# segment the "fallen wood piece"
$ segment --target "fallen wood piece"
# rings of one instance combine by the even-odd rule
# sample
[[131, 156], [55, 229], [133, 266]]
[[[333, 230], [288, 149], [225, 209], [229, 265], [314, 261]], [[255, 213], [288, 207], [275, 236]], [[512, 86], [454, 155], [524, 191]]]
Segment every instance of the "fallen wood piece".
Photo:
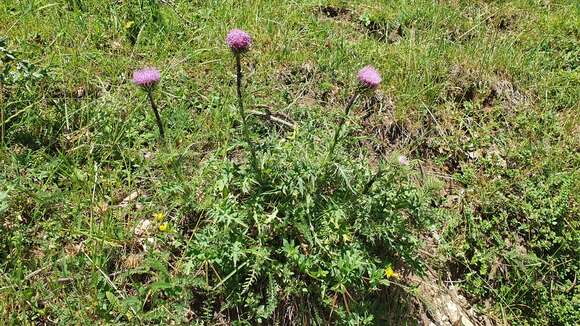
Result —
[[280, 124], [290, 129], [295, 129], [295, 125], [292, 121], [288, 121], [289, 119], [280, 114], [276, 113], [272, 113], [269, 107], [261, 105], [262, 106], [257, 106], [266, 110], [264, 112], [256, 110], [250, 110], [249, 113], [260, 117], [266, 120]]

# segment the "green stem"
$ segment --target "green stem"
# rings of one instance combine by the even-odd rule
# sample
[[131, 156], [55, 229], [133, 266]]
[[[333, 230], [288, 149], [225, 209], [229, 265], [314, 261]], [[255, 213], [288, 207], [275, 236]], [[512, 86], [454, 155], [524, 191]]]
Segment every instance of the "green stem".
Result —
[[363, 189], [362, 194], [367, 194], [368, 192], [376, 181], [381, 177], [384, 172], [380, 165], [379, 166], [377, 172], [370, 178]]
[[244, 135], [245, 140], [248, 145], [250, 149], [251, 159], [251, 163], [253, 167], [256, 172], [258, 171], [258, 167], [256, 154], [254, 146], [251, 140], [247, 126], [247, 121], [246, 114], [244, 108], [243, 101], [242, 86], [242, 82], [243, 76], [241, 66], [241, 54], [237, 52], [234, 53], [236, 60], [237, 92], [239, 113], [241, 118], [242, 124], [242, 131]]
[[345, 108], [344, 114], [340, 119], [334, 134], [333, 141], [329, 151], [327, 155], [326, 162], [328, 162], [332, 157], [334, 153], [335, 148], [338, 142], [340, 134], [348, 116], [353, 105], [356, 101], [360, 94], [361, 93], [357, 90], [350, 99]]
[[5, 146], [5, 122], [4, 118], [5, 114], [5, 107], [2, 102], [3, 102], [3, 86], [1, 82], [0, 84], [0, 107], [1, 105], [0, 111], [0, 115], [1, 127], [0, 134], [1, 142], [2, 146]]
[[[4, 113], [5, 109], [3, 105], [0, 102], [0, 105], [2, 105], [0, 113], [1, 127], [1, 143], [3, 147], [5, 143], [4, 137], [5, 139], [5, 130]], [[0, 90], [1, 92], [1, 88]]]
[[153, 111], [155, 115], [156, 120], [159, 130], [160, 135], [160, 139], [163, 140], [164, 138], [164, 130], [162, 121], [156, 104], [153, 98], [153, 90], [148, 88], [147, 92], [149, 101], [151, 105]]

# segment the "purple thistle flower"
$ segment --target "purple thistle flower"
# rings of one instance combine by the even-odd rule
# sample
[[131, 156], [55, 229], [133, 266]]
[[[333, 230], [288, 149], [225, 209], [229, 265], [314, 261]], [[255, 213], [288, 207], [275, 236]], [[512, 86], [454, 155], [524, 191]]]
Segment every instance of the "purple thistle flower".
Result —
[[231, 50], [238, 53], [247, 51], [252, 42], [251, 36], [244, 31], [239, 29], [233, 29], [227, 34], [226, 41]]
[[398, 158], [398, 160], [399, 164], [407, 166], [408, 164], [409, 166], [409, 161], [407, 157], [403, 155], [400, 155]]
[[160, 73], [157, 69], [153, 68], [147, 68], [134, 71], [132, 81], [137, 85], [145, 89], [149, 101], [152, 109], [155, 115], [156, 120], [159, 130], [161, 139], [165, 138], [164, 137], [164, 130], [160, 114], [156, 104], [153, 97], [153, 89], [158, 83], [160, 79]]
[[134, 71], [132, 80], [136, 85], [147, 88], [155, 86], [159, 82], [160, 78], [160, 73], [157, 69], [151, 68], [147, 68], [143, 69]]
[[375, 89], [381, 83], [382, 79], [378, 71], [373, 67], [369, 65], [361, 69], [358, 73], [358, 79], [362, 86], [372, 89]]

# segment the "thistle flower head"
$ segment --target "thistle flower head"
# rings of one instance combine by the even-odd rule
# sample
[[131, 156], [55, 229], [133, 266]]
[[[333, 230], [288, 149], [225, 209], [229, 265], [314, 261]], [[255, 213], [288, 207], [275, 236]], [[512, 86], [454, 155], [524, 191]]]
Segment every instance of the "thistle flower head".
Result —
[[160, 73], [157, 69], [151, 68], [147, 68], [134, 71], [132, 81], [137, 85], [146, 88], [153, 87], [159, 82], [160, 78]]
[[227, 34], [226, 41], [231, 50], [237, 53], [247, 51], [252, 42], [252, 39], [250, 35], [244, 31], [239, 29], [233, 29]]
[[373, 67], [369, 65], [361, 69], [358, 73], [358, 79], [362, 86], [367, 88], [374, 89], [381, 83], [382, 79], [378, 71]]
[[407, 166], [408, 164], [409, 166], [409, 161], [407, 157], [403, 155], [400, 155], [398, 158], [398, 160], [399, 164]]

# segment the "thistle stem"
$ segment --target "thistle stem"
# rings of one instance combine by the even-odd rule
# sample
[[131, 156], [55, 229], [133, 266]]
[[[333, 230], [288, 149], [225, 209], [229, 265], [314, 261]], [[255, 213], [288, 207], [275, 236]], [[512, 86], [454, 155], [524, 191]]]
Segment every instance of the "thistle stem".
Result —
[[243, 75], [241, 65], [241, 54], [238, 52], [233, 52], [236, 59], [236, 72], [237, 82], [236, 86], [237, 90], [238, 104], [239, 113], [241, 118], [242, 126], [242, 131], [244, 135], [245, 140], [249, 147], [250, 151], [251, 159], [251, 163], [256, 172], [258, 171], [258, 167], [256, 154], [254, 146], [251, 140], [247, 126], [247, 120], [243, 102], [242, 83]]
[[3, 105], [0, 103], [2, 106], [0, 110], [1, 129], [0, 133], [1, 135], [1, 143], [3, 147], [5, 143], [4, 139], [5, 131], [4, 112], [5, 109]]
[[5, 122], [4, 118], [5, 112], [5, 105], [3, 105], [3, 86], [1, 82], [0, 84], [0, 114], [1, 128], [0, 132], [1, 144], [3, 146], [5, 146]]
[[147, 92], [148, 98], [151, 105], [151, 107], [155, 115], [157, 124], [159, 129], [160, 137], [161, 140], [165, 139], [164, 138], [164, 130], [162, 121], [156, 104], [153, 97], [153, 93], [152, 89], [148, 89]]
[[334, 153], [335, 148], [338, 142], [340, 134], [352, 107], [358, 98], [360, 94], [361, 93], [357, 90], [350, 99], [345, 108], [344, 114], [343, 115], [340, 119], [336, 129], [335, 132], [332, 144], [329, 151], [327, 155], [327, 159], [326, 161], [330, 160], [332, 156]]
[[3, 147], [5, 143], [4, 139], [5, 137], [5, 128], [4, 115], [4, 111], [5, 109], [3, 105], [1, 103], [2, 106], [0, 110], [1, 129], [1, 143]]
[[367, 194], [368, 192], [376, 181], [382, 176], [384, 172], [380, 165], [379, 166], [377, 172], [374, 174], [373, 175], [365, 185], [365, 186], [363, 189], [362, 194]]

